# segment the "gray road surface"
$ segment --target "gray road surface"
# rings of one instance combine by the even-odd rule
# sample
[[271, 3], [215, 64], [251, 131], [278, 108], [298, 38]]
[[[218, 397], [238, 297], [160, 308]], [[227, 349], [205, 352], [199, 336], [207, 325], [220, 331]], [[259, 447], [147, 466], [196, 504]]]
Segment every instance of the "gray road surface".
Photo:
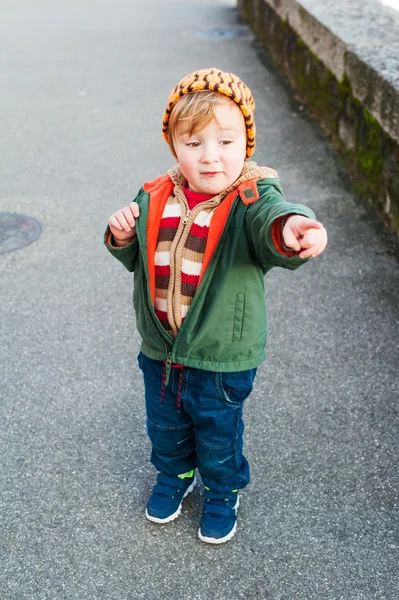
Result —
[[[19, 0], [0, 4], [0, 211], [27, 214], [42, 223], [42, 236], [30, 246], [0, 257], [1, 279], [0, 528], [0, 600], [222, 600], [242, 598], [268, 600], [395, 600], [399, 597], [398, 460], [399, 270], [390, 239], [366, 203], [356, 199], [349, 179], [330, 146], [253, 43], [250, 31], [240, 23], [231, 0], [61, 1]], [[296, 273], [274, 271], [268, 278], [270, 333], [267, 361], [261, 366], [254, 393], [246, 406], [246, 450], [254, 480], [242, 495], [237, 536], [221, 548], [204, 545], [196, 538], [201, 507], [201, 487], [192, 495], [176, 523], [159, 527], [144, 520], [144, 509], [154, 478], [144, 424], [143, 385], [136, 361], [139, 344], [131, 307], [131, 277], [102, 247], [102, 235], [109, 214], [130, 200], [144, 181], [161, 174], [174, 163], [161, 136], [161, 120], [168, 92], [182, 76], [198, 67], [215, 66], [238, 73], [252, 89], [257, 103], [258, 146], [254, 159], [279, 171], [287, 199], [308, 204], [329, 229], [330, 245], [326, 254]], [[240, 34], [236, 39], [199, 37], [196, 33], [218, 29]]]

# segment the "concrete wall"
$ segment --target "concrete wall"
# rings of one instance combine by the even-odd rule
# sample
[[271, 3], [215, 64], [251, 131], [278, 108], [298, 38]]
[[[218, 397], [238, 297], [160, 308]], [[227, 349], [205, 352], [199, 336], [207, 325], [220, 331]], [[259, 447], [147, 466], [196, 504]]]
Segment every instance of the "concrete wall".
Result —
[[257, 38], [268, 51], [310, 112], [315, 116], [343, 156], [360, 192], [368, 196], [389, 226], [399, 235], [399, 15], [376, 4], [375, 0], [364, 0], [357, 10], [353, 4], [339, 0], [333, 3], [328, 1], [322, 3], [312, 0], [238, 0], [238, 10], [251, 26]]

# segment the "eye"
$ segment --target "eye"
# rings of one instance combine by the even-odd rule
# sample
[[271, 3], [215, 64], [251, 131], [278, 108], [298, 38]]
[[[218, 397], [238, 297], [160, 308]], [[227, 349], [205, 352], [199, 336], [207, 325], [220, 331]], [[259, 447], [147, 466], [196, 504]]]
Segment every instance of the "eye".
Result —
[[222, 140], [221, 143], [224, 147], [225, 146], [229, 145], [233, 143], [232, 140]]
[[195, 148], [199, 146], [201, 144], [198, 142], [188, 142], [187, 141], [186, 146], [193, 148]]

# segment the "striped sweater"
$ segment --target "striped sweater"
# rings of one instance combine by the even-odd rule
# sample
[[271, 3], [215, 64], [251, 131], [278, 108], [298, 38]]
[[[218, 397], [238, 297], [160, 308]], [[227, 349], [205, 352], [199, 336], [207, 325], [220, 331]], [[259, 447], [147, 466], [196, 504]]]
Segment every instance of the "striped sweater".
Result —
[[186, 196], [182, 187], [183, 194], [176, 190], [167, 201], [161, 220], [155, 257], [155, 311], [163, 326], [172, 336], [176, 335], [183, 322], [195, 293], [198, 284], [204, 257], [210, 222], [215, 209], [215, 203], [211, 197], [198, 204], [190, 211]]

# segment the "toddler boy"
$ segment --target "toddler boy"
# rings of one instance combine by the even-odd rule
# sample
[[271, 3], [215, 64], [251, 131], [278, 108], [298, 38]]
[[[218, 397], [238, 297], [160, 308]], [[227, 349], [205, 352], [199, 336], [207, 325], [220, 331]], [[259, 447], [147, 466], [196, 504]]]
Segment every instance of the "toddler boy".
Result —
[[257, 368], [265, 358], [266, 318], [264, 276], [273, 266], [295, 269], [322, 252], [327, 244], [327, 232], [308, 207], [284, 201], [277, 172], [248, 160], [255, 149], [254, 101], [250, 89], [235, 75], [212, 67], [195, 72], [182, 79], [170, 94], [163, 122], [163, 134], [178, 164], [165, 175], [145, 184], [131, 204], [115, 212], [109, 219], [105, 240], [108, 249], [134, 276], [134, 304], [138, 330], [142, 339], [139, 364], [144, 376], [148, 436], [152, 445], [151, 460], [159, 474], [147, 505], [146, 517], [156, 523], [167, 523], [179, 516], [184, 497], [195, 488], [197, 467], [204, 484], [204, 505], [199, 532], [201, 541], [218, 544], [228, 541], [235, 533], [239, 491], [250, 482], [249, 465], [243, 453], [243, 406], [252, 389]]

